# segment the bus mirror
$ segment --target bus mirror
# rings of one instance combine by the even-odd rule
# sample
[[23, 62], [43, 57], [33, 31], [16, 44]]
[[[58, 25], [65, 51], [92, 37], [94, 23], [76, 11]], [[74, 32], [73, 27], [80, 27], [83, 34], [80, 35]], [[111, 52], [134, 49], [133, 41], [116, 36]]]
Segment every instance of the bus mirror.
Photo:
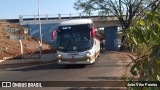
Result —
[[58, 28], [58, 31], [62, 29], [62, 27], [60, 25]]
[[94, 27], [92, 27], [91, 30], [91, 37], [93, 38], [95, 35]]
[[52, 35], [52, 40], [54, 40], [55, 39], [56, 31], [57, 30], [53, 30]]

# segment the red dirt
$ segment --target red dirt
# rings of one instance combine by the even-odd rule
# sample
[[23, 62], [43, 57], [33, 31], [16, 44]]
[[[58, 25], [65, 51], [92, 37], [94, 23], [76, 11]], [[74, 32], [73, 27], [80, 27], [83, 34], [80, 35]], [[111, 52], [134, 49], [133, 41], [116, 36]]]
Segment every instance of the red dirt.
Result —
[[[4, 58], [2, 57], [11, 57], [19, 55], [21, 55], [20, 44], [19, 40], [11, 40], [7, 37], [12, 36], [23, 36], [26, 38], [23, 40], [22, 41], [24, 52], [24, 54], [32, 53], [38, 51], [39, 51], [39, 45], [38, 41], [32, 38], [30, 38], [30, 36], [26, 34], [22, 33], [15, 34], [11, 33], [5, 31], [5, 29], [9, 29], [8, 28], [12, 30], [12, 29], [15, 30], [22, 30], [23, 33], [24, 31], [24, 30], [28, 29], [17, 24], [8, 22], [6, 21], [0, 21], [0, 60]], [[43, 50], [44, 50], [43, 53], [48, 53], [53, 52], [53, 48], [52, 50], [51, 47], [48, 45], [44, 43]]]

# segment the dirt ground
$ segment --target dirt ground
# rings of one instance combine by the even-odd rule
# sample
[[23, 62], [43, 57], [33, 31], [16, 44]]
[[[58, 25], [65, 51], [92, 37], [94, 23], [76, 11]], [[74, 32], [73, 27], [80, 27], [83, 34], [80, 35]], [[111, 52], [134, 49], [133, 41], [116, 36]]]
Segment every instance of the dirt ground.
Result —
[[[8, 37], [13, 36], [22, 36], [25, 38], [22, 40], [23, 52], [25, 54], [30, 54], [35, 52], [38, 53], [40, 49], [39, 48], [39, 42], [33, 38], [31, 38], [28, 34], [24, 33], [27, 28], [23, 27], [18, 24], [12, 23], [5, 21], [0, 21], [0, 60], [4, 58], [5, 57], [11, 57], [21, 55], [21, 51], [20, 42], [19, 40], [13, 40]], [[54, 46], [50, 46], [44, 43], [43, 44], [43, 53], [49, 53], [54, 52], [53, 47]], [[12, 30], [16, 30], [14, 31], [18, 30], [21, 32], [19, 33], [11, 33], [6, 31], [7, 29]]]

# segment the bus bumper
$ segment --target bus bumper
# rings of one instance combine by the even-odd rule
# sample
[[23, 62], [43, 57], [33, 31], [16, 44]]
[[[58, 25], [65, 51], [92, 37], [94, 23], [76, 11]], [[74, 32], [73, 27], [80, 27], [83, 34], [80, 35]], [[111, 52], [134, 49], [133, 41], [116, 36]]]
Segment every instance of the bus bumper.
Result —
[[60, 64], [91, 64], [95, 62], [95, 58], [93, 57], [85, 57], [83, 58], [73, 58], [75, 59], [69, 58], [57, 58], [57, 63]]
[[95, 62], [93, 61], [83, 61], [71, 62], [67, 61], [69, 62], [63, 61], [61, 62], [56, 62], [59, 64], [93, 64]]

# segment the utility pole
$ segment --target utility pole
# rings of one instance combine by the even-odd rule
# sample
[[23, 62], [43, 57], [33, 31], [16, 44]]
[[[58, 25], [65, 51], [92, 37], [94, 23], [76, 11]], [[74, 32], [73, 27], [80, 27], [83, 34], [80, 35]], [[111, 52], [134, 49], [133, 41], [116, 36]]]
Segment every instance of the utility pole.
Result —
[[39, 28], [40, 34], [39, 32], [40, 36], [40, 57], [42, 60], [42, 37], [41, 26], [40, 13], [40, 1], [38, 0], [38, 11], [39, 23]]

